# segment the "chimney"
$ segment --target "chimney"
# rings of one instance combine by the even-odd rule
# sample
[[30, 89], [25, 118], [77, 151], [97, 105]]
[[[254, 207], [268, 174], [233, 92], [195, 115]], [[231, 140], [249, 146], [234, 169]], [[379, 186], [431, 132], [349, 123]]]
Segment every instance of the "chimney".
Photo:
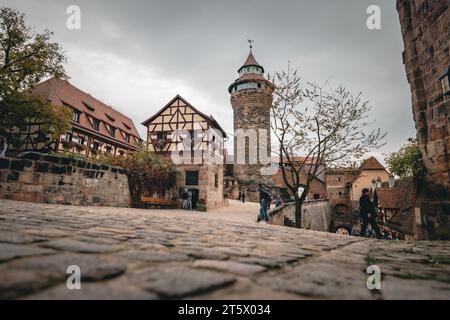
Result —
[[390, 177], [389, 175], [389, 187], [392, 188], [395, 186], [395, 177], [391, 175]]

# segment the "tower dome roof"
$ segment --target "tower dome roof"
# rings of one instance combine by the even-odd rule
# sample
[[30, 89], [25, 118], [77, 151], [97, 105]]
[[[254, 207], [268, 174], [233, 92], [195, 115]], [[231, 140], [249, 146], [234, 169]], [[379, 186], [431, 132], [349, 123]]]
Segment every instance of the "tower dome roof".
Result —
[[239, 68], [238, 72], [240, 72], [244, 67], [255, 66], [261, 68], [263, 73], [264, 73], [264, 69], [256, 60], [252, 52], [252, 50], [251, 48], [248, 56], [246, 60], [243, 65]]

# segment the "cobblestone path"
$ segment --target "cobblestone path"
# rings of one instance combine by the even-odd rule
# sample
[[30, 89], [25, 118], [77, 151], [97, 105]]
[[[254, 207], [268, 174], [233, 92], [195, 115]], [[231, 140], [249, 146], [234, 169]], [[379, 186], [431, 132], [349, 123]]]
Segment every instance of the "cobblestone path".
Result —
[[[0, 200], [0, 298], [41, 299], [147, 299], [175, 298], [228, 299], [420, 299], [450, 299], [450, 242], [413, 242], [373, 240], [254, 223], [256, 205], [231, 202], [229, 207], [207, 213], [172, 210], [148, 210], [101, 207], [81, 207], [20, 202]], [[381, 290], [369, 291], [365, 283], [369, 275], [365, 273], [367, 265], [378, 265], [382, 271]], [[66, 284], [68, 265], [79, 265], [82, 274], [81, 290], [68, 290]]]

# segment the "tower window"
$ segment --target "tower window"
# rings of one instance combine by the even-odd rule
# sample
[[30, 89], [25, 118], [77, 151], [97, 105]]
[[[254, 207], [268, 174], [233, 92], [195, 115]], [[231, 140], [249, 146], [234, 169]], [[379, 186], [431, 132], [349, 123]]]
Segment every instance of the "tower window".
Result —
[[257, 83], [257, 88], [261, 88], [261, 84], [259, 83]]

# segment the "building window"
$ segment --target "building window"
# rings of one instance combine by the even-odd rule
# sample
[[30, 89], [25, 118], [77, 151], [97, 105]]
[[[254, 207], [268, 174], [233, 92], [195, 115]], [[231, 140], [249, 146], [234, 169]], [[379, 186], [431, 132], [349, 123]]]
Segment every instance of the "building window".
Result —
[[80, 145], [84, 145], [85, 139], [84, 137], [78, 137], [78, 144]]
[[167, 138], [167, 132], [158, 132], [157, 135], [157, 139], [160, 140], [166, 140]]
[[130, 134], [126, 133], [125, 135], [125, 139], [127, 143], [130, 143]]
[[110, 127], [110, 135], [113, 137], [115, 137], [115, 134], [116, 128], [112, 127]]
[[93, 119], [93, 127], [95, 130], [99, 130], [100, 122], [98, 119]]
[[80, 112], [76, 111], [74, 111], [72, 115], [72, 121], [78, 123], [80, 122]]
[[313, 196], [314, 200], [320, 199], [320, 194], [315, 193]]
[[65, 141], [67, 142], [71, 142], [72, 140], [72, 138], [73, 136], [71, 132], [67, 132], [65, 137]]
[[93, 142], [92, 147], [93, 150], [99, 150], [99, 143], [97, 142]]
[[219, 175], [216, 173], [214, 179], [215, 179], [214, 182], [215, 188], [218, 188]]
[[185, 184], [190, 186], [194, 185], [198, 185], [199, 177], [199, 172], [197, 171], [186, 171], [186, 179]]
[[261, 84], [259, 83], [257, 83], [257, 88], [261, 89], [259, 88], [261, 88]]

